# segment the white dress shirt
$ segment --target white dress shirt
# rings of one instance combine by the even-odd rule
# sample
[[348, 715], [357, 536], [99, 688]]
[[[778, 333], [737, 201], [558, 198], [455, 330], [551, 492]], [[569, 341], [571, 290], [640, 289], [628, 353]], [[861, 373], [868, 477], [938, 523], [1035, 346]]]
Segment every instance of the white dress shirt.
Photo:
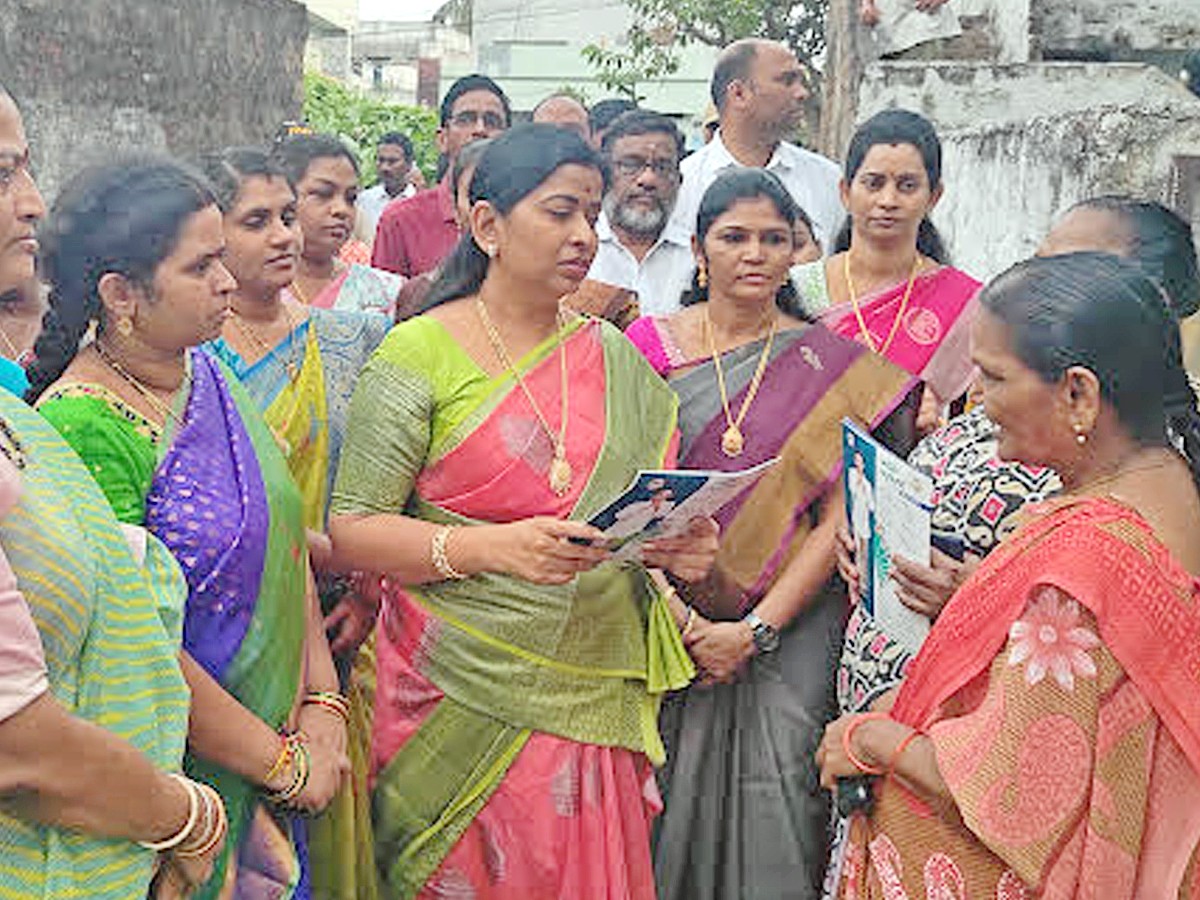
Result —
[[657, 241], [640, 262], [621, 242], [603, 212], [595, 225], [599, 244], [587, 278], [635, 291], [638, 297], [641, 315], [668, 315], [680, 309], [680, 296], [691, 284], [695, 264], [689, 233], [671, 218]]
[[356, 204], [358, 212], [356, 234], [369, 246], [373, 243], [377, 225], [385, 207], [392, 201], [413, 196], [418, 191], [414, 185], [408, 183], [402, 192], [396, 197], [388, 195], [383, 184], [379, 183], [359, 193]]
[[[814, 236], [828, 254], [846, 214], [837, 189], [842, 170], [830, 159], [790, 143], [781, 141], [765, 168], [780, 179], [812, 222], [816, 232]], [[673, 217], [678, 228], [684, 228], [689, 236], [695, 231], [696, 219], [701, 200], [705, 192], [722, 172], [741, 165], [724, 145], [719, 129], [712, 141], [682, 161], [681, 166], [682, 182]]]

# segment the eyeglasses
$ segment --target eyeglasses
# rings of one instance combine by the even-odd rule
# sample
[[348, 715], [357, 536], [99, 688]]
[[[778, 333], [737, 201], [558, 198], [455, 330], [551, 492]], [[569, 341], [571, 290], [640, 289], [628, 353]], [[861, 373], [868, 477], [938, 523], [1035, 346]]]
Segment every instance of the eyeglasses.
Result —
[[647, 159], [636, 156], [627, 156], [613, 160], [613, 166], [617, 173], [626, 177], [633, 177], [638, 175], [646, 169], [650, 169], [656, 176], [664, 179], [673, 180], [679, 176], [679, 169], [677, 160], [664, 158]]
[[483, 126], [490, 130], [498, 131], [505, 129], [505, 121], [498, 113], [487, 111], [481, 112], [474, 110], [463, 110], [453, 115], [450, 119], [451, 124], [458, 127], [471, 127], [482, 121]]

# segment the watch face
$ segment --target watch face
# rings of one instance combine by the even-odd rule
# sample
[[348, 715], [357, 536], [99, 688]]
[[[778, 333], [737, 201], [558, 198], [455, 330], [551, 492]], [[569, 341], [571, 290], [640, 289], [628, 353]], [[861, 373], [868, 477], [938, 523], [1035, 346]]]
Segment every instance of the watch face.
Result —
[[760, 652], [772, 652], [778, 648], [780, 640], [778, 632], [771, 626], [761, 623], [754, 629], [753, 638], [756, 648]]

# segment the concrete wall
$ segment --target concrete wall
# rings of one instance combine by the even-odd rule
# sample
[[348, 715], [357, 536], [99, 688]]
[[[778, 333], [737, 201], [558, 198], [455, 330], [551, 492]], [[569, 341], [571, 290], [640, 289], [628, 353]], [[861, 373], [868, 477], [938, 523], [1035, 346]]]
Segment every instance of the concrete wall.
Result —
[[290, 0], [0, 0], [0, 77], [21, 101], [42, 187], [51, 197], [64, 178], [85, 164], [130, 149], [165, 151], [184, 156], [231, 144], [261, 143], [271, 137], [282, 120], [299, 116], [303, 97], [302, 59], [307, 28], [305, 7]]
[[936, 123], [943, 141], [945, 195], [933, 219], [946, 236], [956, 263], [980, 278], [988, 277], [1035, 250], [1056, 215], [1079, 199], [1102, 193], [1126, 193], [1162, 201], [1172, 200], [1172, 175], [1176, 157], [1200, 156], [1200, 100], [1156, 68], [1141, 65], [1053, 63], [1010, 66], [899, 63], [869, 68], [862, 86], [860, 117], [865, 118], [883, 107], [900, 106], [920, 111]]
[[1044, 52], [1048, 54], [1064, 51], [1085, 51], [1100, 47], [1111, 47], [1134, 51], [1157, 50], [1188, 50], [1200, 46], [1200, 4], [1195, 0], [1033, 0], [1034, 28]]

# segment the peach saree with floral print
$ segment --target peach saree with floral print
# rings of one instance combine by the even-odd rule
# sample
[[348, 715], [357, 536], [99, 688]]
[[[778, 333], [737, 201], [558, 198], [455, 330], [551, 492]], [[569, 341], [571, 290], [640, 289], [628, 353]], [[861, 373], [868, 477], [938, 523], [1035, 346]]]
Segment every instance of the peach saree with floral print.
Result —
[[968, 898], [1140, 898], [1199, 897], [1194, 856], [1200, 837], [1200, 621], [1197, 585], [1134, 510], [1107, 498], [1057, 501], [993, 553], [948, 605], [912, 667], [892, 716], [925, 732], [933, 742], [937, 763], [957, 809], [957, 816], [937, 815], [892, 782], [881, 786], [870, 819], [857, 815], [837, 892], [841, 898], [964, 900]]

